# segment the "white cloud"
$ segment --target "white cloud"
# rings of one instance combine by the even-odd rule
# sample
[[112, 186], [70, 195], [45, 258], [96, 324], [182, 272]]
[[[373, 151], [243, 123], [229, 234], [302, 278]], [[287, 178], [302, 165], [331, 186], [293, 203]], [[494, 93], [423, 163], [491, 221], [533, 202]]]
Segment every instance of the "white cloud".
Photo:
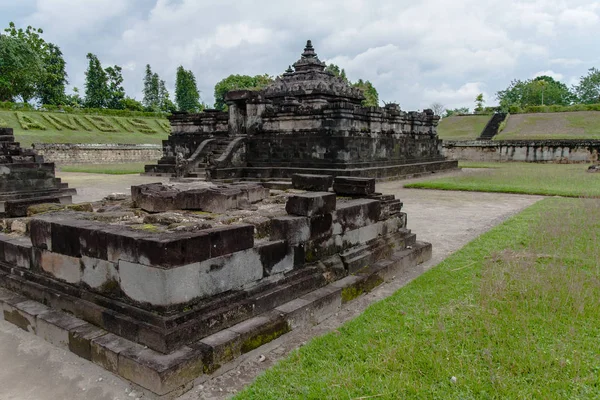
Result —
[[551, 70], [548, 70], [544, 71], [540, 71], [534, 74], [532, 78], [536, 78], [540, 76], [548, 76], [558, 81], [560, 81], [563, 79], [564, 75]]
[[487, 89], [486, 98], [507, 86], [512, 79], [527, 79], [536, 71], [552, 72], [556, 76], [580, 76], [592, 65], [589, 56], [600, 33], [599, 4], [592, 0], [487, 0], [424, 0], [420, 2], [405, 0], [306, 0], [302, 2], [291, 0], [223, 0], [216, 2], [189, 0], [85, 0], [39, 0], [22, 5], [31, 11], [21, 22], [25, 27], [29, 23], [45, 28], [44, 36], [60, 46], [67, 59], [71, 84], [82, 88], [86, 63], [85, 54], [91, 52], [99, 56], [99, 60], [122, 65], [128, 95], [140, 96], [145, 65], [149, 63], [173, 91], [176, 67], [181, 65], [194, 72], [204, 100], [211, 103], [215, 83], [230, 74], [280, 74], [298, 58], [306, 39], [312, 39], [320, 57], [345, 68], [351, 80], [368, 79], [379, 89], [381, 100], [401, 102], [403, 109], [424, 108], [434, 101], [443, 101], [447, 107], [472, 106], [474, 96]]

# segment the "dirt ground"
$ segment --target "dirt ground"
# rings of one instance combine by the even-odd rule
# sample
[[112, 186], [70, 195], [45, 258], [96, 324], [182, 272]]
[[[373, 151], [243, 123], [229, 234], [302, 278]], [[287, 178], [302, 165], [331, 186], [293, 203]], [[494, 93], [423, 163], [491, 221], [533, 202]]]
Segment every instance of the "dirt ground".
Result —
[[[378, 184], [378, 191], [393, 194], [404, 202], [404, 209], [408, 214], [408, 225], [417, 235], [418, 240], [432, 242], [434, 258], [409, 275], [399, 276], [392, 282], [378, 287], [371, 293], [356, 299], [339, 312], [315, 327], [292, 332], [243, 356], [215, 373], [210, 379], [200, 378], [194, 388], [182, 396], [180, 400], [211, 399], [220, 399], [229, 397], [252, 381], [262, 372], [294, 349], [302, 345], [313, 337], [326, 333], [359, 314], [370, 304], [389, 295], [484, 232], [539, 200], [540, 196], [510, 195], [506, 194], [420, 190], [403, 188], [404, 181], [394, 181]], [[35, 400], [78, 399], [127, 400], [145, 397], [142, 393], [135, 390], [130, 384], [95, 365], [78, 357], [67, 351], [52, 346], [34, 335], [27, 333], [4, 321], [0, 321], [0, 400]], [[132, 184], [155, 182], [161, 179], [131, 175], [119, 176], [71, 173], [61, 173], [62, 180], [79, 189], [79, 195], [74, 198], [75, 202], [98, 200], [112, 192], [127, 192]]]

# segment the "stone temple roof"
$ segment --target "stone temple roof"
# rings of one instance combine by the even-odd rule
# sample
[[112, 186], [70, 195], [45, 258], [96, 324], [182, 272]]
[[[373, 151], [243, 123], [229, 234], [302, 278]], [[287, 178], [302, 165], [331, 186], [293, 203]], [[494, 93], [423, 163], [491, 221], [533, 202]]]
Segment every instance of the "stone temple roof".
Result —
[[308, 41], [300, 59], [287, 69], [285, 73], [279, 77], [271, 84], [261, 91], [264, 97], [274, 99], [276, 98], [295, 97], [301, 100], [308, 97], [313, 98], [323, 97], [330, 101], [345, 101], [360, 104], [364, 98], [364, 96], [361, 90], [352, 86], [342, 78], [336, 76], [325, 70], [326, 64], [319, 59], [310, 39]]

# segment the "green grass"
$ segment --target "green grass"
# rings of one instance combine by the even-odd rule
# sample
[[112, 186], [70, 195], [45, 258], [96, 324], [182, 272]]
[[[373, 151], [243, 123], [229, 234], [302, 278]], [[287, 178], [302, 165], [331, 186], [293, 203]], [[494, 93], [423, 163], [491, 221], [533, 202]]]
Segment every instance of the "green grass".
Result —
[[163, 139], [168, 138], [168, 121], [165, 119], [145, 117], [130, 117], [98, 116], [92, 115], [43, 112], [26, 112], [4, 111], [0, 110], [0, 126], [7, 126], [13, 128], [16, 140], [20, 142], [23, 147], [30, 147], [32, 143], [94, 143], [105, 144], [110, 143], [133, 144], [161, 144]]
[[600, 139], [600, 111], [582, 111], [580, 112], [563, 112], [539, 114], [514, 114], [510, 115], [505, 128], [502, 132], [495, 136], [493, 140], [509, 140], [530, 139], [534, 140], [547, 139]]
[[455, 116], [447, 117], [441, 120], [437, 129], [439, 138], [446, 140], [475, 140], [481, 133], [490, 119], [491, 115], [475, 115], [473, 116]]
[[140, 162], [136, 163], [108, 164], [84, 164], [62, 165], [58, 167], [59, 170], [65, 172], [72, 172], [89, 173], [118, 175], [131, 174], [138, 174], [144, 172], [144, 165], [149, 164], [144, 162]]
[[253, 384], [237, 395], [238, 399], [600, 399], [600, 264], [600, 200], [552, 198], [544, 200], [471, 242], [462, 249], [388, 298], [369, 307], [362, 315], [329, 334], [314, 339], [259, 377]]
[[[490, 192], [496, 192], [545, 195], [549, 196], [553, 195], [571, 197], [600, 197], [600, 176], [586, 172], [588, 165], [578, 164], [548, 164], [526, 163], [487, 163], [490, 169], [483, 169], [479, 171], [471, 171], [455, 176], [450, 176], [432, 180], [407, 184], [403, 187], [410, 188]], [[485, 163], [473, 163], [475, 167], [480, 168], [485, 167]], [[461, 163], [461, 167], [470, 167], [470, 163]]]

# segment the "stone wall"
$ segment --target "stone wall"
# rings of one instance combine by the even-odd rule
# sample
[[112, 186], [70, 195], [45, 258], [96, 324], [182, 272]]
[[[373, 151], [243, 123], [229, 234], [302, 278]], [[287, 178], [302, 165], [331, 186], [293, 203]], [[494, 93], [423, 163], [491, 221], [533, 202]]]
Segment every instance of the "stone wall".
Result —
[[59, 164], [104, 164], [153, 161], [159, 159], [162, 155], [162, 150], [160, 145], [147, 144], [139, 145], [117, 144], [34, 144], [33, 147], [38, 154], [43, 156], [49, 162], [53, 162]]
[[443, 141], [444, 155], [450, 159], [456, 160], [490, 162], [502, 162], [509, 161], [563, 163], [588, 163], [597, 161], [600, 148], [600, 140], [522, 140], [500, 141]]

